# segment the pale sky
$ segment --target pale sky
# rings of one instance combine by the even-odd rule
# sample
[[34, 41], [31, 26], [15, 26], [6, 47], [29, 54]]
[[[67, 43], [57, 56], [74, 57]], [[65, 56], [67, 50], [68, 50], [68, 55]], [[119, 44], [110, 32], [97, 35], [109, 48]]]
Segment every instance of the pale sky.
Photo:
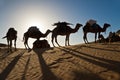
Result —
[[[117, 31], [120, 27], [119, 20], [120, 22], [120, 0], [0, 0], [0, 39], [0, 43], [7, 43], [6, 40], [7, 39], [1, 39], [2, 37], [6, 35], [7, 30], [11, 27], [14, 27], [18, 32], [17, 48], [18, 47], [24, 47], [23, 43], [22, 41], [24, 32], [26, 32], [29, 27], [32, 26], [37, 26], [40, 30], [41, 32], [45, 33], [46, 30], [49, 29], [51, 30], [56, 27], [51, 25], [54, 23], [60, 21], [66, 21], [71, 23], [75, 25], [71, 26], [73, 28], [74, 28], [76, 23], [80, 23], [84, 25], [85, 25], [86, 21], [90, 19], [95, 19], [100, 26], [103, 26], [104, 23], [108, 23], [112, 25], [111, 26], [109, 29], [108, 28], [106, 34], [103, 33], [105, 36], [106, 37], [110, 31]], [[70, 35], [70, 44], [73, 45], [83, 43], [83, 32], [81, 27], [78, 32]], [[58, 36], [58, 42], [64, 47], [65, 37], [62, 36]], [[88, 40], [90, 41], [94, 41], [94, 34], [90, 33], [88, 35]], [[35, 39], [29, 39], [29, 44], [32, 48], [32, 44]], [[51, 33], [46, 39], [48, 40], [51, 45]]]

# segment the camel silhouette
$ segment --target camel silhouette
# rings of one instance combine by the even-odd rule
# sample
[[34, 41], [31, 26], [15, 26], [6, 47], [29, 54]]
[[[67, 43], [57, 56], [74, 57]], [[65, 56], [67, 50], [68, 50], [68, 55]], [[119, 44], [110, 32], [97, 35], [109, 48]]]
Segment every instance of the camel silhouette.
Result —
[[106, 43], [106, 38], [101, 34], [97, 37], [101, 40], [98, 42], [102, 43]]
[[30, 27], [26, 33], [25, 31], [23, 38], [24, 44], [26, 49], [30, 49], [29, 45], [28, 44], [28, 39], [30, 38], [34, 38], [38, 40], [42, 37], [45, 37], [52, 31], [48, 29], [45, 34], [40, 31], [39, 30], [35, 25], [34, 27]]
[[57, 41], [57, 36], [60, 35], [65, 35], [66, 37], [65, 42], [65, 46], [70, 45], [69, 42], [69, 37], [71, 33], [73, 33], [77, 32], [82, 25], [82, 24], [77, 23], [75, 28], [73, 29], [69, 26], [67, 25], [70, 23], [62, 22], [58, 22], [58, 24], [56, 24], [56, 23], [54, 24], [58, 26], [52, 30], [52, 43], [55, 48], [54, 41], [55, 38], [55, 42], [56, 42], [58, 46], [60, 46]]
[[87, 33], [92, 32], [90, 33], [95, 33], [95, 41], [96, 43], [97, 34], [98, 32], [98, 36], [99, 36], [101, 32], [105, 32], [108, 27], [110, 27], [110, 24], [105, 23], [102, 29], [98, 24], [95, 23], [94, 26], [90, 26], [89, 22], [88, 24], [87, 22], [86, 24], [83, 28], [83, 34], [84, 32], [83, 39], [85, 43], [89, 43], [87, 39]]
[[46, 48], [50, 48], [50, 45], [47, 40], [43, 39], [45, 40], [36, 40], [33, 44], [33, 49], [39, 48], [38, 49]]
[[112, 42], [120, 41], [120, 37], [118, 33], [116, 32], [109, 32], [109, 37], [108, 35], [107, 39], [109, 42], [109, 44]]
[[15, 51], [16, 49], [16, 45], [17, 35], [17, 31], [13, 28], [9, 28], [7, 33], [5, 37], [2, 37], [4, 38], [2, 39], [7, 38], [8, 47], [8, 51], [12, 51], [12, 40], [14, 40]]

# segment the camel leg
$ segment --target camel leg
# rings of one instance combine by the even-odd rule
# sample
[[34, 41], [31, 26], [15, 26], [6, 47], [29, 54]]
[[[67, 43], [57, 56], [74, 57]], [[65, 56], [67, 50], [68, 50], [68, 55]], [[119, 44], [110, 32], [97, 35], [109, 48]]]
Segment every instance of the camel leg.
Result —
[[85, 35], [84, 33], [83, 39], [86, 45], [85, 37]]
[[57, 41], [57, 35], [55, 38], [55, 41], [59, 47], [60, 47], [60, 46]]
[[16, 52], [16, 38], [14, 41], [15, 50]]
[[10, 40], [10, 50], [12, 53], [12, 40]]
[[27, 42], [26, 46], [27, 44], [28, 49], [30, 49], [29, 45], [28, 44]]
[[10, 44], [8, 39], [7, 38], [8, 48], [8, 52], [10, 48]]
[[89, 43], [87, 37], [86, 36], [86, 40], [89, 45]]
[[65, 45], [66, 47], [67, 45], [67, 36], [66, 34]]
[[86, 40], [87, 39], [83, 37], [83, 41], [84, 39], [85, 44], [87, 44]]
[[26, 47], [27, 42], [25, 40], [24, 45], [27, 50], [27, 45]]
[[51, 41], [53, 45], [53, 47], [55, 47], [54, 42], [54, 37], [52, 33], [52, 40]]
[[66, 36], [65, 46], [69, 46], [70, 45], [69, 42], [69, 35]]
[[68, 46], [70, 46], [69, 40], [70, 34], [68, 37]]
[[25, 38], [25, 40], [24, 44], [26, 49], [30, 49], [29, 45], [28, 44], [28, 38]]
[[97, 33], [95, 33], [95, 42], [96, 44]]
[[89, 43], [87, 39], [87, 34], [85, 32], [83, 37], [85, 44]]
[[89, 44], [87, 37], [85, 39], [87, 44]]

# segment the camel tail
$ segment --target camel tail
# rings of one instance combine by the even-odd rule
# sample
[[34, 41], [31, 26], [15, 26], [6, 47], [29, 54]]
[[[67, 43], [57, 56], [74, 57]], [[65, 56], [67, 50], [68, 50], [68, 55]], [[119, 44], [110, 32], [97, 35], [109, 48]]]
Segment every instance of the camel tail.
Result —
[[1, 39], [7, 38], [7, 36], [6, 36]]

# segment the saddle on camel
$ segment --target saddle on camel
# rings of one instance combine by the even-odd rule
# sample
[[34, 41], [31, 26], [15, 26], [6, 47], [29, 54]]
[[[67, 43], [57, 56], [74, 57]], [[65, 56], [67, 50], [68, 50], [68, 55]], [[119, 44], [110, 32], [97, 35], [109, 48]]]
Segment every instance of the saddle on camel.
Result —
[[28, 32], [32, 34], [33, 35], [37, 35], [37, 33], [41, 32], [38, 30], [40, 29], [36, 27], [38, 26], [31, 26], [28, 30]]
[[96, 20], [91, 19], [87, 21], [86, 25], [93, 28], [93, 29], [98, 28], [96, 27], [100, 25], [98, 25]]
[[67, 30], [68, 25], [73, 25], [73, 24], [66, 22], [56, 22], [58, 23], [54, 23], [53, 26], [55, 26], [59, 27], [59, 30], [64, 32], [65, 31]]

